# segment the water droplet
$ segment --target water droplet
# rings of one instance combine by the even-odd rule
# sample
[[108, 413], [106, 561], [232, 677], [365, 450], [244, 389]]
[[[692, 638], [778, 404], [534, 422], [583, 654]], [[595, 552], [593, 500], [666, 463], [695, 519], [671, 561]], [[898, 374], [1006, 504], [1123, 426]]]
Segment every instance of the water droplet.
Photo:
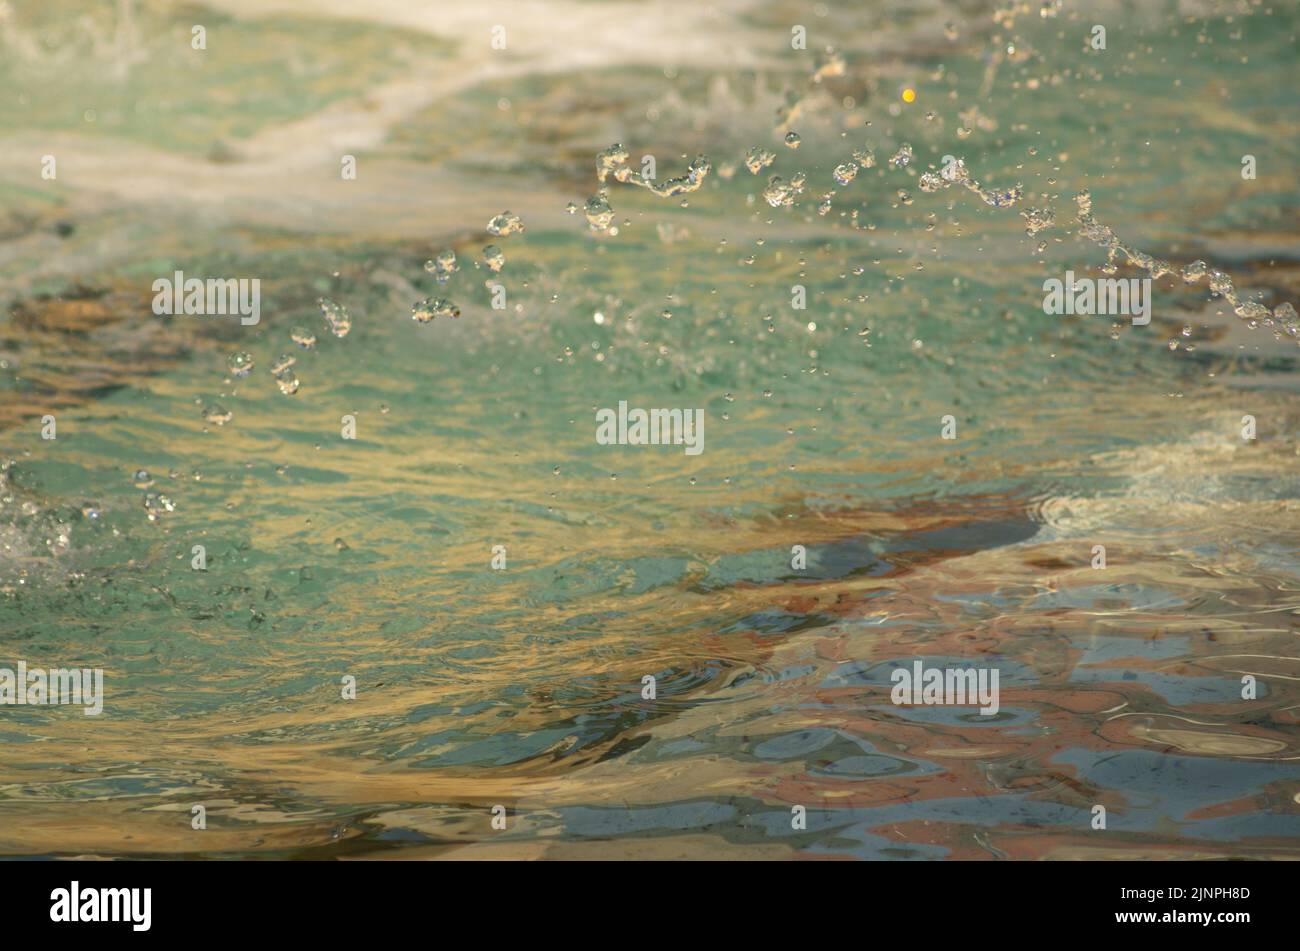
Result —
[[241, 351], [230, 354], [227, 360], [227, 366], [232, 376], [240, 378], [247, 377], [254, 367], [254, 358], [250, 353]]
[[857, 174], [859, 166], [854, 163], [842, 163], [833, 169], [833, 177], [836, 183], [841, 186], [845, 186], [851, 183], [855, 178]]
[[499, 273], [506, 262], [505, 255], [497, 245], [488, 245], [483, 248], [482, 254], [485, 266], [494, 273]]
[[910, 144], [903, 144], [895, 155], [889, 159], [888, 165], [893, 169], [900, 169], [909, 166], [913, 158], [913, 152]]
[[487, 231], [494, 236], [503, 237], [511, 234], [523, 232], [525, 229], [520, 217], [508, 211], [506, 211], [493, 217], [487, 224]]
[[422, 323], [426, 323], [438, 317], [457, 318], [461, 315], [459, 308], [450, 300], [427, 298], [412, 305], [411, 311], [413, 320]]
[[584, 213], [592, 231], [605, 232], [609, 231], [614, 217], [614, 212], [605, 196], [601, 194], [597, 194], [588, 198], [585, 204]]
[[144, 495], [142, 503], [149, 521], [156, 521], [165, 514], [172, 512], [175, 508], [173, 501], [163, 493], [149, 491]]
[[445, 285], [458, 269], [455, 252], [449, 249], [441, 252], [432, 260], [426, 262], [423, 269], [434, 275], [439, 285]]
[[203, 418], [208, 422], [218, 426], [222, 426], [233, 420], [233, 413], [223, 407], [219, 404], [213, 404], [204, 408], [202, 412]]
[[352, 326], [352, 319], [346, 307], [339, 304], [327, 298], [320, 298], [318, 302], [323, 316], [331, 332], [337, 337], [342, 338], [348, 334]]
[[772, 164], [776, 157], [773, 152], [756, 146], [750, 149], [747, 153], [744, 162], [751, 174], [757, 174]]

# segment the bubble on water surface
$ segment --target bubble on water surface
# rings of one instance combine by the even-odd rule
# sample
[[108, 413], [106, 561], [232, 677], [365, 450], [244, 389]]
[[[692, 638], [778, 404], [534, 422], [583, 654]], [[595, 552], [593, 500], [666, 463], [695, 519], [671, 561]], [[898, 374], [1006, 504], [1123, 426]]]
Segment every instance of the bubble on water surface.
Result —
[[291, 341], [302, 349], [313, 349], [317, 341], [315, 334], [300, 325], [293, 328], [290, 334]]
[[483, 248], [482, 254], [485, 266], [494, 273], [499, 273], [506, 262], [505, 256], [501, 249], [495, 245], [488, 245]]

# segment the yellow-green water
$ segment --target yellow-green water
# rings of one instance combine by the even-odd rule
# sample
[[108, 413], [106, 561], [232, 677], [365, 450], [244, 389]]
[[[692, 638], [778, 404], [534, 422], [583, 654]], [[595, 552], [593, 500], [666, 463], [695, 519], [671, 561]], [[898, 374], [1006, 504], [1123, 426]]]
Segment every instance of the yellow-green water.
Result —
[[[0, 665], [103, 667], [105, 711], [0, 706], [0, 854], [21, 855], [952, 857], [1295, 856], [1300, 823], [1297, 717], [1300, 539], [1295, 341], [1241, 321], [1205, 285], [1158, 279], [1149, 327], [1043, 313], [1044, 279], [1099, 274], [1106, 253], [1074, 233], [1073, 194], [1090, 188], [1095, 215], [1133, 245], [1180, 265], [1202, 258], [1269, 305], [1297, 301], [1295, 11], [1159, 15], [1103, 3], [995, 18], [994, 7], [911, 12], [876, 3], [819, 11], [784, 3], [471, 5], [431, 10], [321, 2], [210, 5], [14, 3], [1, 22], [0, 449]], [[618, 141], [672, 178], [703, 153], [713, 166], [700, 190], [670, 199], [612, 182], [615, 235], [597, 235], [564, 208], [596, 193], [596, 153]], [[891, 704], [889, 671], [917, 660], [1000, 670], [1001, 712]], [[262, 321], [152, 314], [152, 281], [175, 272], [262, 280]], [[705, 410], [705, 451], [597, 444], [594, 411], [619, 404]], [[991, 208], [961, 188], [926, 194], [916, 182], [955, 154], [985, 186], [1024, 186], [1016, 209]], [[503, 250], [507, 308], [492, 309], [480, 252], [490, 242]], [[770, 208], [761, 196], [768, 174], [809, 177], [794, 208]], [[319, 297], [346, 305], [354, 326], [339, 339], [321, 321]], [[868, 145], [878, 163], [837, 187], [831, 170]], [[462, 316], [412, 322], [413, 302], [452, 298]], [[443, 288], [422, 265], [450, 247], [461, 268]], [[292, 353], [301, 389], [282, 395], [268, 367]], [[788, 90], [802, 101], [790, 150], [776, 116]], [[1030, 238], [1019, 210], [1053, 206], [1058, 224]], [[845, 57], [845, 74], [808, 82], [829, 43]], [[489, 237], [486, 222], [508, 208], [522, 217], [524, 233]], [[755, 145], [777, 156], [757, 177], [742, 162]], [[147, 519], [146, 492], [165, 493], [175, 510]], [[232, 379], [226, 358], [251, 353], [252, 375]], [[916, 154], [909, 169], [887, 166], [903, 142]], [[808, 50], [790, 50], [791, 25], [807, 26]], [[1096, 22], [1108, 25], [1106, 51], [1087, 45]], [[313, 351], [294, 347], [296, 325], [318, 337]], [[207, 25], [207, 50], [189, 46], [194, 23]], [[57, 416], [57, 440], [40, 438], [44, 414]], [[223, 427], [204, 422], [214, 405], [234, 415]], [[490, 48], [492, 26], [506, 25], [507, 49]]]

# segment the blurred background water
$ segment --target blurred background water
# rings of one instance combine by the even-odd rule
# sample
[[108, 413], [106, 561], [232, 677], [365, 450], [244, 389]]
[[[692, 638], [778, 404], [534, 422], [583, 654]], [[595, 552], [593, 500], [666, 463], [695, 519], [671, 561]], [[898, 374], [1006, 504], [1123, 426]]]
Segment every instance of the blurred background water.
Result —
[[[0, 854], [101, 855], [885, 858], [1294, 857], [1299, 852], [1300, 492], [1296, 341], [1241, 321], [1202, 284], [1157, 280], [1150, 326], [1043, 314], [1044, 279], [1099, 275], [1105, 253], [1073, 233], [1072, 195], [1091, 188], [1096, 216], [1141, 248], [1181, 264], [1201, 257], [1269, 306], [1299, 298], [1295, 7], [1254, 3], [1117, 4], [677, 2], [348, 3], [312, 0], [100, 4], [10, 1], [0, 7], [0, 458], [0, 665], [104, 667], [105, 714], [93, 719], [66, 707], [0, 707]], [[673, 199], [609, 182], [617, 235], [592, 233], [578, 207], [596, 191], [595, 153], [618, 141], [672, 178], [698, 153], [713, 163], [702, 189]], [[915, 661], [997, 668], [1002, 710], [892, 705], [889, 671]], [[597, 445], [594, 410], [618, 404], [705, 410], [705, 450]], [[153, 315], [151, 283], [173, 274], [261, 279], [263, 319]], [[949, 153], [988, 186], [1023, 185], [1021, 206], [991, 209], [962, 189], [923, 193], [917, 179]], [[809, 180], [794, 207], [772, 209], [761, 196], [768, 174]], [[502, 249], [508, 307], [493, 310], [481, 250]], [[282, 352], [295, 355], [299, 392], [285, 396], [267, 370]], [[336, 339], [320, 318], [321, 296], [348, 307], [352, 332]], [[412, 303], [450, 297], [460, 319], [409, 320]], [[878, 161], [841, 188], [831, 171], [866, 146]], [[450, 247], [461, 268], [443, 288], [422, 265]], [[1020, 209], [1051, 206], [1057, 226], [1028, 237]], [[527, 230], [493, 239], [484, 226], [509, 208]], [[776, 156], [757, 176], [742, 161], [756, 145]], [[244, 351], [257, 365], [238, 379], [226, 361]], [[916, 157], [904, 170], [886, 162], [906, 142]], [[1242, 675], [1258, 677], [1259, 699], [1242, 700]], [[56, 415], [58, 439], [40, 438], [43, 414]], [[192, 805], [206, 806], [208, 829], [191, 830]], [[808, 569], [791, 569], [791, 546], [807, 547]], [[1107, 26], [1107, 49], [1088, 45], [1094, 23]], [[356, 416], [357, 439], [339, 438], [342, 415]], [[493, 545], [507, 546], [507, 569], [490, 569]], [[791, 309], [793, 284], [807, 287], [807, 310]], [[318, 338], [310, 350], [290, 340], [299, 325]], [[808, 50], [791, 50], [792, 26], [805, 26]]]

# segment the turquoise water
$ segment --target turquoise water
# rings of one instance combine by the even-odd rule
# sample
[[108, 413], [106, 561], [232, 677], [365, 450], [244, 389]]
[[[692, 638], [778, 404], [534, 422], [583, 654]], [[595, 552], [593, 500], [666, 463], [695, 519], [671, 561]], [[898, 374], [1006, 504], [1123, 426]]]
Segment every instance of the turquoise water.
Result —
[[[1101, 273], [1105, 251], [1075, 233], [1074, 193], [1089, 188], [1095, 215], [1131, 244], [1179, 266], [1203, 258], [1268, 307], [1297, 301], [1295, 11], [1176, 18], [1108, 6], [1006, 17], [732, 4], [662, 14], [623, 4], [572, 3], [535, 22], [523, 6], [433, 13], [296, 2], [266, 10], [231, 2], [191, 14], [148, 4], [122, 12], [19, 3], [4, 24], [8, 101], [0, 110], [3, 290], [0, 539], [0, 665], [103, 667], [106, 710], [96, 719], [64, 707], [1, 707], [0, 852], [9, 855], [142, 855], [889, 858], [1294, 856], [1300, 821], [1297, 727], [1297, 344], [1274, 326], [1249, 327], [1202, 283], [1155, 280], [1151, 325], [1043, 313], [1043, 281]], [[668, 199], [610, 180], [616, 235], [593, 233], [579, 209], [597, 190], [595, 153], [618, 141], [670, 179], [703, 153], [713, 166], [699, 190]], [[174, 272], [261, 280], [261, 321], [153, 314], [151, 282]], [[892, 704], [890, 672], [915, 661], [998, 670], [1001, 710]], [[596, 411], [619, 404], [704, 410], [704, 451], [597, 443]], [[926, 193], [918, 181], [949, 153], [988, 188], [1024, 188], [1015, 208], [993, 208], [961, 187]], [[809, 181], [794, 207], [772, 208], [761, 195], [770, 173]], [[354, 324], [340, 339], [321, 320], [319, 297], [346, 305]], [[412, 322], [412, 303], [450, 298], [461, 317]], [[844, 187], [831, 171], [866, 146], [877, 160]], [[450, 247], [460, 267], [442, 287], [423, 263]], [[268, 369], [289, 353], [301, 388], [285, 396]], [[1030, 237], [1020, 210], [1053, 207], [1057, 224]], [[509, 208], [525, 232], [492, 238], [487, 221]], [[776, 109], [802, 96], [791, 150]], [[208, 16], [208, 51], [190, 49], [190, 23]], [[758, 176], [742, 164], [755, 145], [776, 155]], [[845, 65], [809, 82], [833, 41]], [[480, 263], [489, 242], [507, 258], [497, 277]], [[248, 378], [227, 371], [234, 352], [252, 354]], [[788, 49], [796, 23], [807, 25], [808, 51]], [[511, 37], [504, 51], [488, 46], [499, 18]], [[1087, 43], [1095, 22], [1107, 24], [1107, 50]], [[57, 179], [39, 178], [44, 154], [58, 158]], [[915, 154], [905, 169], [888, 164], [905, 142]], [[312, 350], [290, 340], [299, 325], [318, 338]]]

